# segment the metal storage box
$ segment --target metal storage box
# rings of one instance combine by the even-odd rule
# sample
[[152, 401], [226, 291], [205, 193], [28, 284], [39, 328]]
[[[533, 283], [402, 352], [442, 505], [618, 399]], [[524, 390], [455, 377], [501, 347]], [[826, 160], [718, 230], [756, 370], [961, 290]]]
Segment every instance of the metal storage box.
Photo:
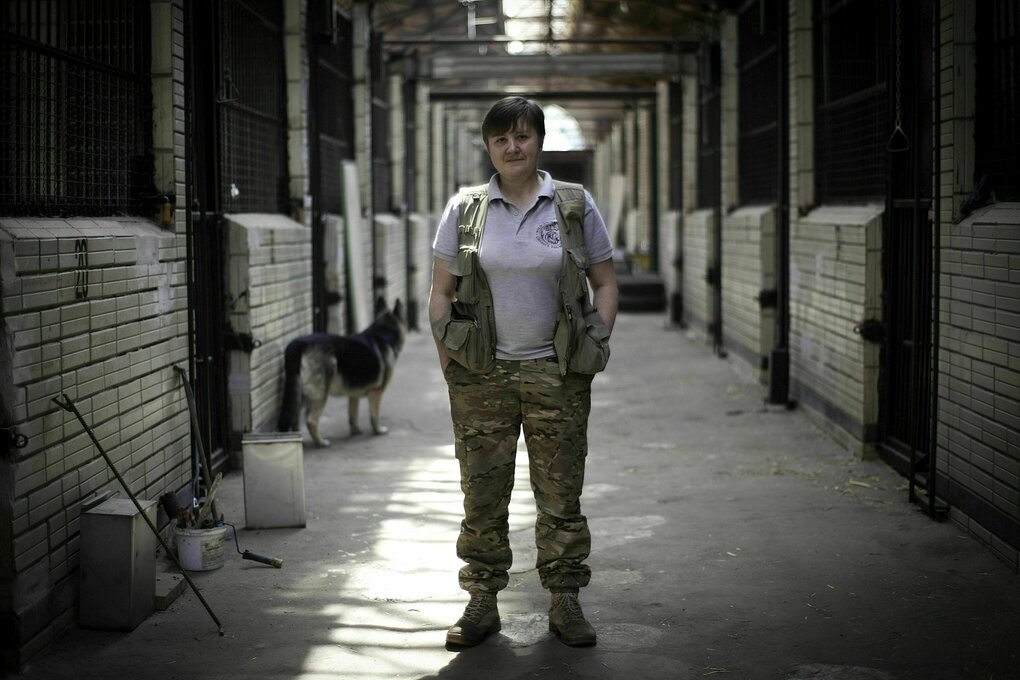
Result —
[[[79, 623], [85, 627], [119, 630], [132, 630], [154, 611], [156, 538], [131, 499], [111, 498], [81, 515], [80, 586]], [[140, 504], [152, 522], [156, 522], [156, 501], [140, 500]]]
[[245, 434], [242, 439], [242, 458], [246, 528], [258, 528], [304, 527], [306, 523], [303, 464], [303, 445], [300, 433], [268, 433], [264, 434]]

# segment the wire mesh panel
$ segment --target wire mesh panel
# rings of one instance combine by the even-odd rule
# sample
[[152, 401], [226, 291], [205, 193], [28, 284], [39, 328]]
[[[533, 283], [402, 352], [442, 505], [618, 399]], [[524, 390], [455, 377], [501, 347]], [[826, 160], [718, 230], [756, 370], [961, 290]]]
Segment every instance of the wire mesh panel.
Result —
[[286, 166], [286, 131], [282, 29], [282, 10], [278, 0], [221, 0], [220, 78], [217, 99], [220, 109], [220, 188], [222, 204], [227, 212], [289, 212]]
[[309, 10], [320, 10], [324, 15], [318, 25], [325, 30], [309, 37], [318, 40], [316, 51], [317, 55], [314, 98], [319, 145], [319, 198], [322, 211], [337, 214], [342, 214], [342, 198], [341, 161], [354, 158], [353, 144], [354, 132], [352, 40], [353, 36], [353, 24], [348, 18], [334, 10], [331, 3], [310, 3]]
[[144, 215], [153, 212], [156, 199], [153, 183], [149, 3], [130, 0], [82, 0], [62, 2], [24, 0], [3, 3], [0, 13], [0, 119], [4, 120], [0, 150], [0, 204], [5, 215], [98, 215], [121, 214]]
[[930, 382], [928, 363], [930, 356], [931, 291], [930, 270], [931, 229], [927, 220], [908, 209], [895, 211], [885, 245], [892, 261], [886, 263], [889, 283], [885, 311], [891, 318], [889, 340], [884, 344], [883, 387], [888, 391], [882, 417], [887, 443], [899, 446], [903, 450], [915, 449], [926, 452], [929, 446], [928, 423], [930, 400], [927, 393]]
[[883, 0], [815, 0], [816, 146], [816, 185], [818, 202], [882, 200], [886, 191], [887, 152], [886, 145], [889, 137], [887, 81], [889, 12], [891, 4]]
[[777, 117], [778, 109], [778, 61], [777, 0], [760, 0], [743, 6], [738, 17], [739, 44], [738, 53], [739, 86], [738, 145], [739, 191], [741, 203], [770, 203], [776, 200], [778, 185]]
[[986, 188], [995, 193], [997, 200], [1020, 200], [1020, 70], [1020, 5], [1014, 0], [984, 0], [977, 4], [976, 85], [975, 137], [976, 147], [976, 181], [987, 175]]
[[705, 45], [699, 56], [698, 112], [698, 132], [697, 199], [699, 208], [713, 208], [718, 203], [721, 186], [720, 146], [721, 142], [720, 99], [720, 69], [721, 65], [719, 45]]

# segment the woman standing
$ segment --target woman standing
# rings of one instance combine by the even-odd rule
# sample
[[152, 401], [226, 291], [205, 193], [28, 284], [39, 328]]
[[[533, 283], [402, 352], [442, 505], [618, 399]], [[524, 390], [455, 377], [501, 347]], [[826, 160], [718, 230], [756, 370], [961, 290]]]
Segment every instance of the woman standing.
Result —
[[482, 124], [482, 136], [496, 173], [486, 185], [450, 198], [433, 244], [435, 256], [429, 312], [441, 367], [448, 384], [465, 514], [457, 544], [457, 555], [466, 563], [459, 571], [459, 583], [471, 596], [463, 616], [447, 632], [448, 645], [473, 646], [501, 628], [495, 595], [507, 586], [512, 559], [508, 536], [508, 510], [513, 483], [517, 443], [522, 427], [529, 455], [531, 484], [537, 504], [536, 535], [540, 583], [551, 592], [549, 628], [571, 647], [596, 644], [596, 632], [584, 617], [577, 594], [589, 581], [590, 532], [580, 506], [587, 449], [587, 425], [592, 377], [608, 360], [608, 338], [616, 317], [618, 296], [608, 231], [588, 192], [573, 184], [573, 209], [557, 202], [570, 193], [537, 166], [545, 135], [544, 115], [538, 104], [520, 97], [506, 97], [492, 106]]

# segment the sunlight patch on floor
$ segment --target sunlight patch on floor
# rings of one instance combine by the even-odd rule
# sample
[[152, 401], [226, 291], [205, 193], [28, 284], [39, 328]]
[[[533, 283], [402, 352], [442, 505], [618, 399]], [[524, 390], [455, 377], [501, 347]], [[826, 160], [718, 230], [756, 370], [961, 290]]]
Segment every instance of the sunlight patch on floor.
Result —
[[[379, 504], [380, 525], [370, 551], [372, 559], [336, 569], [345, 576], [341, 601], [327, 604], [320, 611], [330, 623], [329, 644], [312, 646], [304, 664], [303, 680], [341, 673], [346, 677], [369, 679], [417, 678], [448, 665], [453, 654], [445, 649], [445, 631], [462, 613], [466, 597], [457, 584], [457, 573], [462, 563], [456, 556], [455, 547], [463, 508], [457, 467], [452, 446], [436, 447], [434, 455], [414, 461], [393, 475], [392, 493]], [[516, 565], [525, 570], [534, 567], [533, 529], [535, 508], [528, 477], [527, 453], [521, 440], [515, 473], [515, 489], [511, 503], [511, 529]]]

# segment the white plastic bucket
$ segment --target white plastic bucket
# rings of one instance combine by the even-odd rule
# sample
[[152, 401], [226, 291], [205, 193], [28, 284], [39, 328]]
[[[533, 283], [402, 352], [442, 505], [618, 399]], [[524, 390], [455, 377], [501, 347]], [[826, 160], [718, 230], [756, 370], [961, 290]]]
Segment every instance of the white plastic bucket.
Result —
[[217, 569], [223, 566], [224, 560], [224, 546], [226, 531], [226, 526], [221, 526], [208, 529], [175, 528], [174, 532], [176, 541], [178, 558], [183, 568], [190, 571], [207, 571]]

